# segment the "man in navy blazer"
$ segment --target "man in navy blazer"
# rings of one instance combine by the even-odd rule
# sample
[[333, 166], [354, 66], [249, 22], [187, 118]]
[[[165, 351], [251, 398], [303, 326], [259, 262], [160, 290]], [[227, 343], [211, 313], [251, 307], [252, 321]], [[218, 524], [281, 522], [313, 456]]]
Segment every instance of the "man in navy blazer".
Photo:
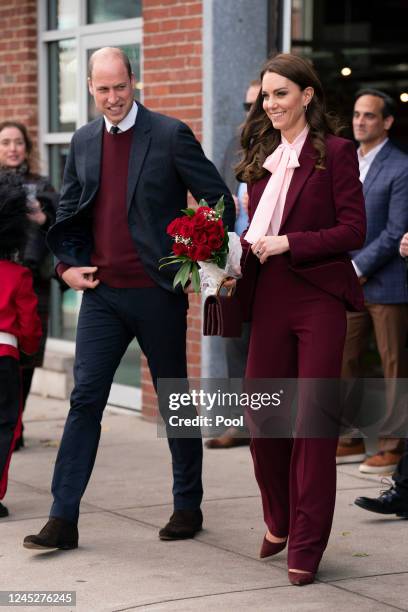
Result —
[[[213, 207], [223, 194], [225, 201], [224, 220], [231, 229], [234, 225], [235, 209], [232, 197], [214, 166], [205, 156], [200, 145], [187, 125], [175, 119], [152, 112], [134, 101], [134, 79], [128, 57], [118, 48], [103, 48], [95, 52], [90, 59], [88, 86], [97, 108], [103, 116], [80, 128], [73, 136], [67, 161], [56, 223], [49, 231], [48, 243], [59, 260], [57, 271], [70, 288], [84, 291], [78, 323], [74, 372], [75, 385], [71, 398], [71, 406], [56, 462], [52, 486], [53, 502], [48, 522], [39, 534], [26, 536], [24, 547], [72, 549], [78, 547], [78, 529], [79, 505], [92, 471], [97, 451], [101, 429], [100, 424], [114, 374], [129, 343], [135, 336], [146, 356], [155, 388], [159, 379], [183, 379], [187, 377], [186, 354], [186, 319], [188, 300], [181, 288], [173, 289], [174, 268], [168, 266], [159, 271], [160, 259], [170, 254], [172, 241], [166, 233], [167, 226], [186, 207], [188, 190], [196, 200], [203, 198]], [[201, 470], [202, 458], [201, 438], [168, 437], [172, 457], [174, 511], [168, 523], [158, 534], [162, 540], [189, 538], [202, 528], [202, 516], [200, 508], [202, 496]]]
[[[358, 155], [367, 215], [367, 235], [364, 247], [352, 254], [353, 264], [363, 286], [366, 310], [360, 313], [348, 313], [348, 325], [343, 364], [343, 376], [348, 379], [361, 376], [361, 357], [366, 349], [370, 334], [373, 328], [385, 379], [404, 378], [408, 376], [408, 356], [405, 342], [406, 338], [408, 317], [408, 296], [405, 264], [398, 251], [402, 235], [408, 228], [408, 157], [389, 141], [388, 132], [394, 122], [394, 101], [386, 94], [374, 89], [365, 89], [357, 93], [353, 117], [353, 133], [359, 144]], [[349, 463], [364, 460], [360, 467], [360, 472], [378, 474], [390, 472], [395, 469], [402, 454], [404, 445], [400, 437], [404, 427], [404, 413], [396, 411], [397, 399], [392, 391], [387, 394], [386, 413], [381, 425], [378, 452], [373, 456], [365, 460], [365, 450], [362, 438], [342, 438], [337, 451], [337, 463]]]

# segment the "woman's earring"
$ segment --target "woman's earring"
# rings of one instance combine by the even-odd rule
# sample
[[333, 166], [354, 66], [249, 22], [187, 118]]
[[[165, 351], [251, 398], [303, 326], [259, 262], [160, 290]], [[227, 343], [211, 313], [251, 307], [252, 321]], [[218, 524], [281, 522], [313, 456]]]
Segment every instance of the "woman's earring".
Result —
[[304, 112], [306, 113], [308, 108], [308, 104], [307, 103], [304, 107]]

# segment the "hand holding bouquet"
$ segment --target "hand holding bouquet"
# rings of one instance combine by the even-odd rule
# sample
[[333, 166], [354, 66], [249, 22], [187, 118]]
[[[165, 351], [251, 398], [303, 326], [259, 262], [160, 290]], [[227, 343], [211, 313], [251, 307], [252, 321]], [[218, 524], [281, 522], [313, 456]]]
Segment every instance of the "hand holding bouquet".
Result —
[[167, 232], [174, 240], [172, 248], [173, 254], [164, 258], [161, 267], [177, 263], [181, 264], [172, 284], [175, 288], [180, 283], [183, 290], [190, 279], [195, 293], [199, 292], [201, 287], [199, 267], [210, 266], [210, 277], [212, 271], [224, 278], [229, 275], [226, 271], [229, 249], [229, 234], [222, 220], [224, 209], [224, 200], [222, 195], [214, 208], [209, 207], [205, 200], [200, 200], [197, 210], [189, 208], [182, 210], [183, 216], [177, 218], [168, 225]]

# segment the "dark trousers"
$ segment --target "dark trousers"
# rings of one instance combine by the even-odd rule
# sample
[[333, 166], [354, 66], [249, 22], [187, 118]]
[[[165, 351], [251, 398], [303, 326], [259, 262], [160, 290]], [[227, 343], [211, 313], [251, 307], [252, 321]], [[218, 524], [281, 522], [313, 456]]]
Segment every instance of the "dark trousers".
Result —
[[[100, 436], [102, 415], [108, 398], [114, 374], [129, 343], [135, 336], [147, 360], [155, 387], [159, 378], [186, 378], [186, 319], [187, 301], [185, 296], [172, 294], [160, 288], [114, 289], [101, 284], [94, 290], [89, 290], [84, 293], [78, 321], [74, 375], [75, 386], [71, 396], [71, 405], [56, 462], [52, 486], [54, 501], [49, 515], [76, 522], [78, 518], [80, 501], [92, 472]], [[173, 438], [168, 440], [172, 456], [174, 509], [198, 509], [202, 499], [201, 469], [202, 465], [202, 443], [200, 438]]]
[[[280, 428], [285, 425], [286, 411], [282, 412], [280, 418], [272, 418], [267, 430], [259, 431], [255, 420], [262, 417], [261, 410], [248, 417], [249, 432], [258, 431], [250, 442], [255, 474], [261, 493], [265, 523], [272, 534], [278, 537], [289, 536], [288, 567], [316, 572], [330, 535], [336, 495], [336, 465], [335, 458], [337, 442], [336, 432], [319, 437], [321, 420], [327, 407], [320, 401], [310, 401], [311, 396], [306, 385], [305, 391], [299, 395], [297, 421], [301, 426], [295, 437], [265, 437], [279, 434]], [[343, 303], [301, 279], [289, 270], [285, 257], [272, 257], [262, 268], [258, 280], [253, 310], [252, 326], [246, 375], [248, 379], [288, 378], [311, 379], [340, 377], [342, 357], [346, 330], [346, 315]], [[315, 423], [309, 438], [303, 434], [307, 422]], [[285, 402], [285, 408], [290, 411], [290, 402]], [[265, 411], [267, 418], [269, 406]]]
[[14, 357], [2, 356], [0, 359], [0, 501], [4, 497], [7, 488], [8, 470], [12, 452], [21, 420], [20, 415], [20, 382], [19, 363]]
[[399, 462], [396, 470], [393, 476], [394, 481], [399, 493], [404, 497], [408, 498], [408, 439], [406, 439], [404, 452]]

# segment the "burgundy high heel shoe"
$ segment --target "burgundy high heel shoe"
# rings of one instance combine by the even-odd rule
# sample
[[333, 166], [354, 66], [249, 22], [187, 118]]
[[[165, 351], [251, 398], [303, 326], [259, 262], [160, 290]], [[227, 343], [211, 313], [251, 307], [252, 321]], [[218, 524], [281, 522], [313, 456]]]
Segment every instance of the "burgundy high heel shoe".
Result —
[[259, 556], [260, 558], [264, 558], [275, 555], [282, 551], [286, 546], [287, 540], [278, 543], [270, 542], [265, 536], [263, 540]]
[[292, 585], [299, 586], [303, 586], [314, 583], [315, 578], [315, 574], [311, 572], [303, 572], [301, 573], [288, 570], [288, 578]]

